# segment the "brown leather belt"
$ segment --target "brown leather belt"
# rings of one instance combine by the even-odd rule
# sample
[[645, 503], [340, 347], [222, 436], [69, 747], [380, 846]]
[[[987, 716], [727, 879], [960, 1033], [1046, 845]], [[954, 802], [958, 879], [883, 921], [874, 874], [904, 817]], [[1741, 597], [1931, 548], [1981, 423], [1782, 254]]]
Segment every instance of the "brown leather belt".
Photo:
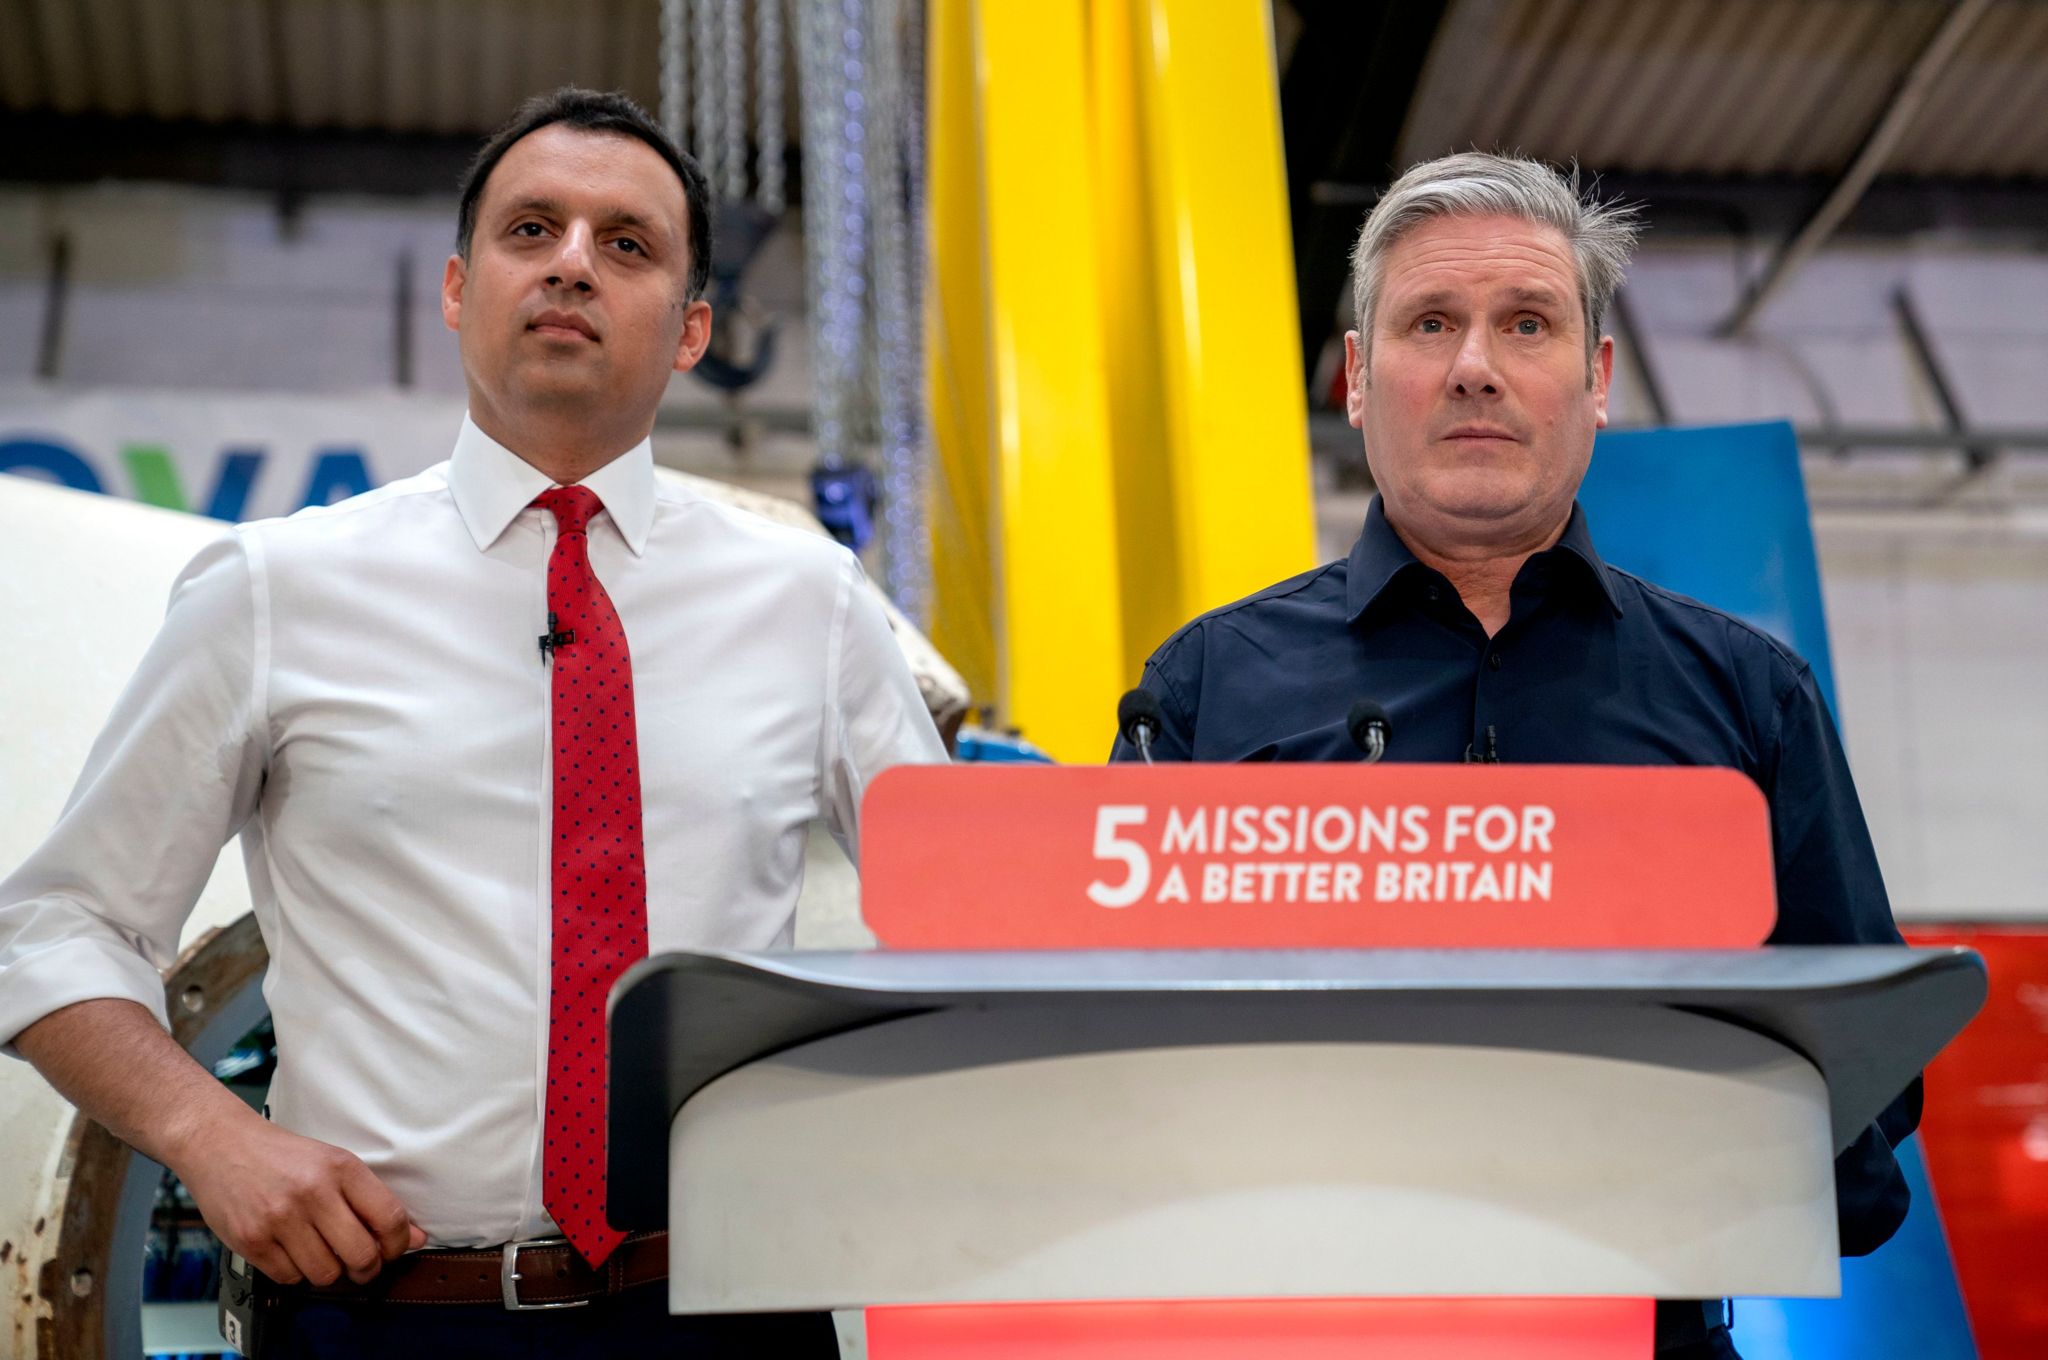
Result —
[[343, 1301], [400, 1304], [497, 1304], [514, 1311], [580, 1306], [667, 1278], [669, 1259], [664, 1230], [629, 1234], [600, 1268], [592, 1269], [564, 1239], [552, 1238], [509, 1243], [497, 1248], [431, 1249], [410, 1253], [388, 1264], [372, 1282], [360, 1286], [345, 1278], [329, 1286], [304, 1285], [281, 1287], [283, 1293]]

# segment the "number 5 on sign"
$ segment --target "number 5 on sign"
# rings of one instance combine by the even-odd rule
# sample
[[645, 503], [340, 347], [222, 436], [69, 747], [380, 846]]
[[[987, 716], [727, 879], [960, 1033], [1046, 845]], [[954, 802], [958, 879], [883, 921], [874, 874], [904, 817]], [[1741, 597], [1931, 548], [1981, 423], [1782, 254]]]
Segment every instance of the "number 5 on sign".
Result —
[[1142, 805], [1105, 805], [1097, 809], [1093, 856], [1099, 860], [1121, 861], [1129, 869], [1123, 883], [1114, 886], [1097, 879], [1085, 888], [1088, 898], [1102, 908], [1127, 908], [1138, 901], [1150, 886], [1151, 858], [1142, 844], [1117, 834], [1121, 828], [1144, 825], [1149, 811]]

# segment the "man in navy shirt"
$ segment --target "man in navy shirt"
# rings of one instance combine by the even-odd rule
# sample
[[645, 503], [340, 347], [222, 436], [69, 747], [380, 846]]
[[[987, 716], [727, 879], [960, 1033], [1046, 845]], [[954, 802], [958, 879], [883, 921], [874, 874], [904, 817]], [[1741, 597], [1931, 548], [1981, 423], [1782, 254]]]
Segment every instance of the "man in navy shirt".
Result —
[[[1575, 498], [1606, 415], [1614, 343], [1599, 330], [1636, 236], [1629, 210], [1581, 200], [1575, 185], [1537, 162], [1470, 152], [1415, 166], [1391, 187], [1366, 220], [1354, 257], [1357, 331], [1346, 334], [1347, 416], [1361, 432], [1378, 492], [1350, 556], [1194, 619], [1147, 661], [1143, 681], [1164, 713], [1155, 759], [1357, 760], [1345, 720], [1355, 699], [1378, 700], [1392, 722], [1387, 760], [1723, 766], [1744, 771], [1770, 803], [1780, 915], [1772, 943], [1899, 943], [1878, 866], [1836, 731], [1807, 664], [1780, 643], [1733, 617], [1605, 565]], [[1918, 1125], [1918, 1081], [1835, 1162], [1841, 1244], [1846, 1254], [1867, 1254], [1892, 1236], [1908, 1208], [1908, 1190], [1891, 1150]], [[1720, 1360], [1735, 1356], [1717, 1302], [1658, 1306], [1658, 1355]]]

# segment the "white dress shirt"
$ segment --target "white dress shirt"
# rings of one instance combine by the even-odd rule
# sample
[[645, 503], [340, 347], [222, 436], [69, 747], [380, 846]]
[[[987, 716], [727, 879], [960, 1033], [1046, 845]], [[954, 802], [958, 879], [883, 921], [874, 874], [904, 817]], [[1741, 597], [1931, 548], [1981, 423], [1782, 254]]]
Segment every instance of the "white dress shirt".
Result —
[[[335, 506], [241, 526], [201, 553], [179, 577], [164, 624], [100, 736], [57, 825], [36, 853], [0, 885], [0, 1040], [58, 1008], [87, 998], [128, 997], [165, 1016], [160, 969], [173, 962], [180, 929], [226, 840], [240, 832], [253, 906], [272, 959], [264, 984], [280, 1050], [269, 1106], [280, 1125], [353, 1151], [384, 1179], [436, 1245], [488, 1244], [552, 1231], [539, 1191], [550, 959], [551, 686], [540, 649], [556, 521], [529, 503], [552, 482], [465, 420], [450, 462]], [[855, 558], [835, 543], [657, 482], [646, 441], [586, 479], [606, 507], [589, 528], [589, 558], [622, 619], [634, 665], [651, 948], [771, 949], [790, 943], [807, 823], [821, 817], [852, 854], [862, 790], [887, 765], [944, 760], [943, 747]]]

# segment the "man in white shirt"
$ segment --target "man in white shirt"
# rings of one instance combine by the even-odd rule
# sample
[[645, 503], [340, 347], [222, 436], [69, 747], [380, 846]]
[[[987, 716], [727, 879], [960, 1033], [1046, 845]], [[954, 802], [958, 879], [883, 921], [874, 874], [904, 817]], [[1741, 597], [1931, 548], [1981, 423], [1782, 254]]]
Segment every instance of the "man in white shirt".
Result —
[[[496, 1300], [502, 1247], [556, 1234], [567, 1176], [551, 1148], [591, 1117], [558, 1094], [602, 1054], [565, 1051], [562, 1031], [643, 950], [775, 947], [789, 943], [806, 823], [822, 816], [851, 850], [862, 789], [888, 764], [943, 760], [943, 747], [856, 562], [836, 545], [656, 483], [648, 438], [669, 374], [697, 363], [710, 339], [708, 193], [702, 172], [624, 97], [566, 89], [526, 104], [471, 168], [442, 302], [468, 377], [470, 411], [448, 463], [339, 505], [238, 528], [185, 569], [164, 622], [47, 842], [0, 886], [0, 1036], [80, 1108], [181, 1176], [222, 1241], [295, 1296], [280, 1313], [278, 1354], [626, 1353], [655, 1346], [686, 1355], [832, 1346], [821, 1318], [712, 1323], [666, 1318], [659, 1241], [615, 1241], [579, 1207], [571, 1246], [522, 1253], [521, 1274], [595, 1301], [566, 1311], [514, 1312]], [[239, 832], [271, 965], [265, 984], [280, 1051], [268, 1123], [245, 1107], [168, 1036], [160, 974], [221, 844]], [[603, 902], [557, 853], [574, 835], [602, 862]], [[562, 952], [615, 921], [623, 942], [601, 966]], [[565, 1000], [564, 969], [599, 968], [579, 1013]], [[473, 1274], [486, 1283], [481, 1299], [444, 1286]]]

